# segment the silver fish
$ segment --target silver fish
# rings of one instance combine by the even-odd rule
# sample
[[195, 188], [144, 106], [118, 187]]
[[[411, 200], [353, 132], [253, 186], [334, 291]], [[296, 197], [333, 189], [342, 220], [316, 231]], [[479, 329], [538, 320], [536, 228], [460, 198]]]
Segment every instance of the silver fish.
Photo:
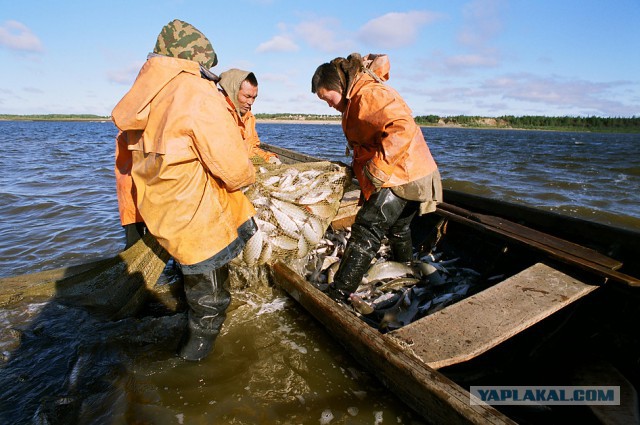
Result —
[[383, 283], [376, 288], [380, 291], [385, 292], [396, 290], [404, 287], [416, 285], [421, 280], [413, 277], [400, 277]]
[[327, 274], [327, 283], [329, 284], [333, 283], [335, 274], [337, 271], [339, 267], [340, 263], [340, 261], [333, 263], [328, 269]]
[[406, 264], [393, 261], [382, 261], [373, 265], [367, 272], [364, 277], [367, 281], [380, 280], [391, 278], [396, 278], [404, 276], [415, 276], [414, 269]]
[[355, 310], [364, 315], [369, 315], [375, 311], [374, 307], [369, 304], [356, 294], [351, 294], [349, 298], [351, 303]]
[[263, 247], [263, 234], [259, 229], [247, 242], [243, 250], [243, 261], [249, 266], [255, 265], [261, 254]]

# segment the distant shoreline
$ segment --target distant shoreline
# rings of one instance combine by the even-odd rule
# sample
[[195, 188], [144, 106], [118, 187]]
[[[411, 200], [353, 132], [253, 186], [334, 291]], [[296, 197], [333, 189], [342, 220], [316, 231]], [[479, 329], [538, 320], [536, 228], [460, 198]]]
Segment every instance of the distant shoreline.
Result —
[[[479, 130], [521, 130], [544, 131], [564, 131], [566, 130], [539, 129], [530, 129], [495, 126], [465, 126], [458, 124], [418, 124], [419, 127], [430, 128], [461, 128]], [[341, 125], [341, 120], [317, 120], [309, 119], [305, 120], [285, 119], [256, 119], [256, 123], [263, 124], [300, 124], [305, 125], [305, 124], [328, 125]]]
[[[495, 126], [472, 126], [456, 124], [419, 124], [419, 127], [430, 128], [459, 128], [479, 130], [520, 130], [543, 131], [567, 131], [588, 132], [588, 130], [570, 129], [563, 129], [527, 128], [519, 128]], [[257, 118], [255, 123], [264, 124], [281, 124], [318, 125], [341, 125], [341, 120], [311, 119], [271, 119]], [[82, 118], [78, 117], [74, 118], [33, 118], [25, 116], [25, 117], [8, 118], [0, 117], [0, 121], [21, 121], [34, 122], [39, 121], [62, 122], [72, 122], [76, 121], [89, 122], [112, 122], [111, 117]]]
[[[640, 133], [640, 128], [637, 124], [638, 118], [629, 119], [633, 125], [625, 125], [618, 127], [596, 127], [553, 125], [532, 125], [518, 126], [510, 125], [502, 119], [472, 117], [461, 122], [454, 120], [440, 118], [438, 121], [425, 123], [422, 117], [417, 117], [416, 121], [421, 128], [453, 128], [483, 130], [519, 130], [542, 131], [573, 132], [595, 132], [618, 133]], [[112, 118], [108, 116], [60, 114], [36, 115], [24, 115], [0, 114], [0, 121], [43, 121], [112, 122]], [[263, 117], [270, 114], [257, 114], [256, 122], [262, 124], [301, 124], [330, 125], [342, 125], [339, 117], [334, 118], [325, 116], [317, 118], [313, 116], [294, 116], [293, 118]]]

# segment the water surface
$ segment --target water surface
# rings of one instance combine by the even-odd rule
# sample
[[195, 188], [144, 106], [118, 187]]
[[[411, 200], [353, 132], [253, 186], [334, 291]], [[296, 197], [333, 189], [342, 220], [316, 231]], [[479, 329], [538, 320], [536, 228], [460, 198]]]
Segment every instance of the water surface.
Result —
[[[22, 423], [49, 411], [84, 417], [79, 406], [92, 406], [94, 418], [161, 424], [225, 423], [252, 424], [343, 423], [347, 424], [420, 423], [413, 414], [355, 362], [309, 315], [277, 288], [271, 288], [255, 276], [234, 289], [234, 301], [213, 354], [200, 364], [186, 364], [173, 355], [177, 342], [169, 339], [142, 347], [124, 343], [138, 331], [156, 324], [155, 318], [144, 318], [137, 322], [102, 323], [84, 313], [45, 303], [34, 303], [21, 310], [0, 310], [0, 347], [5, 361], [20, 352], [23, 356], [0, 369], [0, 404], [4, 422]], [[4, 148], [0, 163], [0, 278], [69, 265], [116, 254], [125, 245], [119, 222], [113, 169], [116, 128], [109, 122], [0, 122], [0, 140]], [[640, 145], [638, 135], [436, 128], [422, 129], [447, 187], [634, 229], [640, 228]], [[263, 142], [346, 163], [344, 135], [339, 125], [277, 124], [258, 124], [258, 131]], [[11, 329], [18, 322], [25, 337], [22, 347], [17, 347]]]

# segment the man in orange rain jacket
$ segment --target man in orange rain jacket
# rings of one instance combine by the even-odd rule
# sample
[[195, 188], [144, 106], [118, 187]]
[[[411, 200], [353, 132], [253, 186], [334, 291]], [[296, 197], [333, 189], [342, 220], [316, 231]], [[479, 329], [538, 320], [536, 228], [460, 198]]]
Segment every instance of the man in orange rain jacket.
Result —
[[267, 162], [273, 164], [280, 164], [281, 162], [276, 154], [264, 150], [259, 147], [260, 142], [256, 128], [256, 120], [251, 110], [251, 108], [258, 95], [258, 82], [253, 72], [236, 69], [231, 69], [220, 74], [220, 79], [219, 84], [229, 103], [233, 111], [233, 116], [240, 130], [242, 137], [249, 148], [251, 155], [258, 156]]
[[[255, 173], [248, 151], [232, 118], [227, 102], [216, 86], [217, 77], [208, 69], [217, 63], [217, 57], [209, 40], [193, 26], [180, 20], [174, 20], [162, 28], [153, 52], [148, 58], [132, 87], [112, 111], [113, 121], [121, 131], [118, 148], [131, 154], [131, 169], [115, 168], [122, 179], [121, 190], [129, 172], [135, 189], [135, 205], [148, 230], [179, 264], [184, 278], [185, 293], [189, 307], [189, 322], [185, 340], [180, 349], [180, 356], [187, 360], [199, 361], [209, 353], [224, 321], [230, 300], [228, 284], [228, 263], [240, 253], [246, 242], [258, 230], [254, 221], [255, 209], [240, 189], [255, 182]], [[116, 164], [126, 164], [126, 158], [116, 158]], [[120, 207], [131, 208], [131, 202]], [[129, 217], [136, 217], [129, 209]], [[132, 196], [131, 191], [122, 198]]]
[[362, 280], [380, 246], [384, 236], [388, 236], [395, 261], [410, 262], [413, 256], [410, 224], [416, 213], [423, 214], [434, 211], [436, 203], [442, 201], [442, 189], [438, 169], [419, 127], [415, 122], [410, 109], [396, 91], [384, 84], [389, 77], [390, 64], [386, 55], [369, 55], [363, 58], [355, 52], [345, 59], [340, 57], [319, 66], [312, 77], [312, 92], [329, 105], [342, 113], [342, 126], [349, 148], [353, 150], [352, 169], [359, 182], [364, 203], [357, 214], [350, 238], [328, 294], [336, 300], [346, 301]]

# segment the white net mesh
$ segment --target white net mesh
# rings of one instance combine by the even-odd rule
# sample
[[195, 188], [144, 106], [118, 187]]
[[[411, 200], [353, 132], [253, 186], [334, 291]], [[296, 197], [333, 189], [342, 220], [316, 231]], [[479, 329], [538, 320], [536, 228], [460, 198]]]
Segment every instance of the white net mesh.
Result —
[[255, 217], [259, 230], [247, 243], [242, 253], [233, 261], [236, 266], [254, 266], [273, 262], [277, 260], [291, 260], [303, 258], [318, 244], [339, 209], [345, 186], [350, 179], [346, 168], [327, 161], [280, 165], [260, 165], [256, 167], [256, 182], [246, 190], [245, 194], [253, 204], [257, 212]]

